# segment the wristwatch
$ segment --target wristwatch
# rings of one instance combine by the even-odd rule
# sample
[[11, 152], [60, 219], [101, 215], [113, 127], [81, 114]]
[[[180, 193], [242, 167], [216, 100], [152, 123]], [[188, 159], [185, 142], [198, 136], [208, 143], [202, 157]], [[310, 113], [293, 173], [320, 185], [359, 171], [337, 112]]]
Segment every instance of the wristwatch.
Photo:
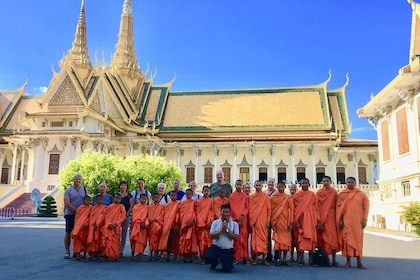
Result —
[[229, 229], [226, 229], [225, 232], [228, 233], [230, 232]]

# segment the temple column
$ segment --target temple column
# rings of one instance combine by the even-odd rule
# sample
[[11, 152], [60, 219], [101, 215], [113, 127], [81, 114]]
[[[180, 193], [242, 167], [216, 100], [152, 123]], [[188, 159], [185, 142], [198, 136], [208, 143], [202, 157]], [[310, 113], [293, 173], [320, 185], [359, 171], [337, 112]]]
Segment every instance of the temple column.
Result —
[[11, 174], [10, 181], [11, 185], [12, 183], [13, 185], [16, 178], [16, 169], [17, 155], [18, 153], [17, 148], [17, 144], [13, 143], [9, 143], [9, 147], [11, 148], [12, 154]]
[[21, 146], [22, 150], [21, 157], [20, 172], [19, 175], [20, 181], [24, 181], [24, 176], [23, 178], [24, 172], [25, 160], [26, 154], [26, 150], [24, 146]]
[[332, 165], [333, 171], [331, 175], [332, 175], [332, 180], [334, 185], [337, 186], [337, 165], [336, 167], [337, 159], [337, 154], [338, 148], [336, 147], [332, 148], [334, 149], [330, 149], [329, 157], [328, 158], [332, 163]]
[[277, 182], [277, 179], [278, 181], [275, 163], [275, 145], [273, 144], [270, 149], [271, 159], [271, 177], [275, 178]]
[[315, 159], [315, 155], [316, 145], [312, 144], [308, 150], [309, 158], [309, 165], [311, 169], [312, 176], [311, 180], [313, 187], [314, 185], [316, 190], [317, 180], [316, 174]]
[[213, 145], [214, 159], [214, 165], [213, 174], [213, 178], [216, 178], [216, 173], [219, 169], [218, 164], [218, 159], [219, 151], [216, 145], [214, 147]]
[[197, 144], [195, 147], [195, 175], [194, 177], [196, 182], [200, 182], [205, 180], [204, 179], [199, 181], [199, 158], [201, 155], [201, 151], [198, 146]]
[[176, 147], [177, 157], [177, 166], [182, 169], [181, 166], [181, 155], [182, 151], [180, 147], [178, 146]]
[[290, 167], [288, 173], [290, 174], [288, 175], [292, 182], [295, 183], [296, 179], [296, 175], [295, 160], [295, 146], [293, 143], [289, 149], [289, 157]]
[[251, 147], [252, 159], [252, 166], [251, 181], [254, 182], [257, 180], [256, 169], [256, 156], [255, 158], [256, 152], [256, 145], [253, 143]]
[[355, 151], [353, 154], [354, 158], [354, 166], [355, 170], [354, 172], [356, 180], [356, 184], [358, 185], [360, 181], [359, 178], [359, 172], [358, 168], [359, 158], [359, 151]]
[[237, 162], [237, 149], [236, 145], [234, 145], [232, 146], [233, 160], [233, 180], [237, 181], [236, 180], [240, 177], [238, 177]]
[[369, 161], [367, 171], [366, 178], [369, 184], [373, 184], [375, 183], [374, 174], [374, 165], [377, 159], [376, 154], [370, 154], [368, 155]]
[[4, 160], [4, 149], [2, 148], [0, 148], [0, 176], [1, 174]]

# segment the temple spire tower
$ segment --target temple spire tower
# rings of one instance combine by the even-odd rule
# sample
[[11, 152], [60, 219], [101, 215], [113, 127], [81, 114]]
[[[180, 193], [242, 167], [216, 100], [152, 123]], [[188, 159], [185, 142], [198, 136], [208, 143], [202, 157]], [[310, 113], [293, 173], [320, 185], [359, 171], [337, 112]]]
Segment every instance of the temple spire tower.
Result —
[[125, 0], [123, 6], [122, 14], [121, 17], [120, 28], [118, 36], [118, 42], [116, 46], [116, 50], [113, 57], [112, 62], [112, 67], [124, 71], [124, 72], [132, 70], [139, 70], [134, 46], [133, 25], [132, 7], [131, 0]]
[[80, 80], [84, 85], [87, 81], [87, 79], [91, 72], [92, 68], [88, 53], [87, 42], [86, 30], [85, 11], [85, 2], [86, 1], [82, 0], [80, 10], [79, 17], [76, 29], [75, 37], [73, 42], [72, 47], [68, 52], [67, 56], [63, 59], [61, 67], [65, 66], [62, 64], [70, 64], [75, 70]]

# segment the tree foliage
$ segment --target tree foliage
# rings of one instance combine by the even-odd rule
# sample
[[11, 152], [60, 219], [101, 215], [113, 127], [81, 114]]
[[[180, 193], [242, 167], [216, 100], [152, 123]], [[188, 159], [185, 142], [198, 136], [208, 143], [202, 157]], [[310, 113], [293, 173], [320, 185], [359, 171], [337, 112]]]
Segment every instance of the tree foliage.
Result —
[[404, 217], [407, 222], [413, 226], [417, 235], [420, 236], [420, 203], [416, 202], [412, 202], [407, 206], [403, 206], [404, 211], [403, 212]]
[[57, 217], [57, 208], [55, 199], [50, 195], [48, 195], [41, 203], [41, 205], [38, 211], [38, 217]]
[[136, 183], [139, 178], [144, 178], [146, 189], [155, 193], [158, 182], [164, 182], [167, 186], [167, 190], [172, 189], [174, 179], [182, 179], [182, 171], [176, 165], [174, 161], [168, 161], [161, 157], [155, 157], [138, 155], [122, 157], [87, 151], [78, 158], [69, 162], [64, 170], [60, 172], [60, 189], [64, 190], [73, 184], [73, 174], [80, 173], [83, 177], [83, 186], [85, 186], [90, 194], [94, 194], [98, 192], [98, 185], [104, 181], [108, 186], [108, 192], [112, 194], [119, 191], [118, 186], [121, 181], [127, 181], [129, 185], [129, 191], [135, 190], [137, 184]]

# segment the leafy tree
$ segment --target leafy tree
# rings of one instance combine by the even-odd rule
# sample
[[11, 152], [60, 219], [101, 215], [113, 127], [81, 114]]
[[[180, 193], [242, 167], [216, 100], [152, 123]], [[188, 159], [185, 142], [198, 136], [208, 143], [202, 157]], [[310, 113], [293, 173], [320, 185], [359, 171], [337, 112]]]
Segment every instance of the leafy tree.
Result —
[[57, 208], [55, 199], [50, 195], [48, 195], [41, 203], [41, 205], [38, 211], [38, 217], [57, 217]]
[[174, 179], [182, 179], [182, 172], [176, 165], [174, 161], [168, 161], [161, 157], [156, 157], [137, 155], [132, 156], [120, 157], [87, 151], [78, 158], [69, 162], [64, 170], [60, 172], [60, 189], [64, 190], [73, 184], [73, 174], [80, 173], [83, 177], [83, 184], [87, 189], [90, 194], [94, 194], [98, 192], [98, 185], [104, 181], [108, 186], [108, 192], [112, 194], [119, 191], [118, 187], [120, 182], [124, 180], [128, 182], [130, 191], [135, 189], [138, 178], [143, 178], [147, 189], [152, 192], [156, 191], [157, 183], [164, 182], [167, 186], [167, 190], [172, 189]]
[[412, 202], [407, 206], [406, 206], [401, 207], [404, 209], [403, 214], [406, 221], [413, 226], [415, 231], [418, 236], [420, 236], [420, 203], [416, 202]]

